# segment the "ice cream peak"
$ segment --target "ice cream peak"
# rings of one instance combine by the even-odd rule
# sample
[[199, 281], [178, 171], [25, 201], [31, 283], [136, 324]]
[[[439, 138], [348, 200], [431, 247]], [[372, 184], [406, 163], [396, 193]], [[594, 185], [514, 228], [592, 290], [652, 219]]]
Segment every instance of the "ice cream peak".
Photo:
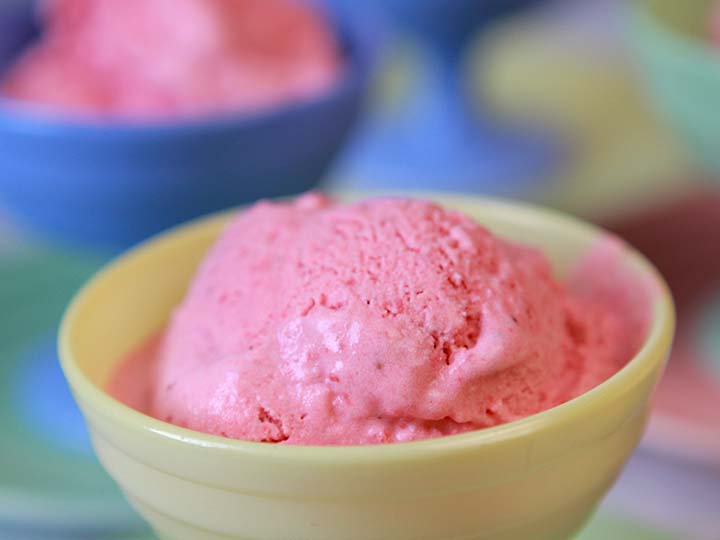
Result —
[[326, 90], [336, 81], [340, 66], [340, 52], [330, 27], [320, 14], [305, 2], [289, 0], [45, 0], [42, 5], [43, 37], [13, 67], [0, 84], [0, 92], [7, 97], [37, 104], [54, 111], [106, 117], [140, 118], [193, 115], [264, 108], [283, 102], [311, 97]]
[[199, 431], [246, 440], [300, 444], [365, 444], [405, 441], [458, 433], [508, 422], [563, 403], [607, 379], [628, 361], [643, 337], [643, 326], [628, 324], [603, 296], [572, 293], [554, 279], [545, 256], [533, 249], [503, 241], [466, 216], [425, 201], [396, 198], [375, 199], [353, 204], [338, 204], [313, 193], [290, 203], [261, 202], [235, 218], [208, 254], [181, 305], [176, 310], [159, 347], [148, 412], [158, 418]]

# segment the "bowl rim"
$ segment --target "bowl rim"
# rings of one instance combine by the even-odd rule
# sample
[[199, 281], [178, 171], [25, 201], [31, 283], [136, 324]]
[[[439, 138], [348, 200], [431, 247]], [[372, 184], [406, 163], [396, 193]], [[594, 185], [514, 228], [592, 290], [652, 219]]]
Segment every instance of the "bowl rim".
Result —
[[131, 120], [126, 118], [76, 118], [64, 113], [43, 112], [42, 107], [0, 95], [0, 129], [25, 134], [70, 137], [86, 136], [95, 139], [110, 139], [131, 136], [135, 137], [165, 135], [183, 135], [243, 128], [248, 129], [295, 114], [300, 114], [354, 95], [362, 95], [369, 83], [369, 76], [374, 62], [375, 54], [366, 21], [352, 21], [338, 12], [332, 13], [328, 12], [323, 14], [332, 28], [335, 39], [339, 43], [342, 60], [338, 79], [330, 86], [317, 94], [250, 111], [229, 111], [195, 115], [187, 117]]
[[[264, 458], [280, 459], [286, 462], [313, 464], [317, 463], [344, 464], [373, 463], [422, 458], [442, 452], [462, 452], [472, 448], [523, 437], [558, 423], [563, 423], [584, 414], [587, 409], [594, 409], [598, 403], [626, 392], [666, 362], [675, 329], [675, 310], [669, 289], [659, 272], [646, 258], [625, 242], [619, 239], [623, 252], [629, 256], [633, 266], [649, 278], [656, 295], [651, 326], [642, 347], [626, 365], [604, 382], [574, 399], [552, 408], [509, 423], [460, 434], [416, 441], [386, 444], [335, 446], [303, 445], [281, 445], [224, 438], [187, 429], [153, 418], [118, 401], [88, 379], [75, 361], [71, 341], [72, 329], [85, 301], [110, 271], [136, 258], [145, 257], [160, 245], [206, 227], [218, 226], [240, 209], [236, 208], [197, 219], [173, 228], [149, 239], [111, 261], [96, 273], [76, 294], [63, 315], [58, 335], [59, 356], [62, 369], [77, 399], [90, 403], [94, 411], [132, 430], [145, 432], [149, 436], [170, 439], [186, 445]], [[530, 226], [538, 220], [573, 230], [584, 235], [617, 237], [603, 229], [557, 211], [533, 205], [496, 198], [426, 192], [390, 192], [353, 194], [344, 191], [339, 197], [355, 199], [377, 196], [413, 196], [435, 201], [442, 205], [474, 205], [511, 215], [516, 218], [513, 222]]]

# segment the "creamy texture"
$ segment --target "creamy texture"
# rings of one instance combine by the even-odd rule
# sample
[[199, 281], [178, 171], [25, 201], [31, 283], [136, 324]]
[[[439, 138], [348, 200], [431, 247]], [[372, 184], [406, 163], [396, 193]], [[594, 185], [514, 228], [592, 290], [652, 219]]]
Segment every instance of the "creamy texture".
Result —
[[340, 68], [340, 52], [327, 22], [308, 3], [288, 0], [44, 0], [41, 12], [44, 31], [41, 40], [22, 56], [1, 82], [0, 91], [5, 96], [37, 104], [52, 110], [94, 115], [133, 118], [203, 114], [235, 110], [253, 110], [315, 95], [335, 84]]
[[235, 218], [209, 253], [160, 340], [135, 358], [134, 363], [154, 371], [146, 376], [124, 376], [134, 361], [128, 361], [112, 385], [114, 395], [158, 418], [199, 431], [245, 440], [302, 444], [366, 444], [414, 440], [468, 431], [511, 421], [563, 403], [599, 384], [620, 369], [638, 348], [647, 330], [648, 308], [646, 288], [634, 286], [612, 261], [619, 248], [610, 240], [583, 264], [572, 292], [553, 278], [549, 264], [539, 251], [501, 240], [466, 216], [425, 201], [387, 198], [343, 206], [311, 193], [291, 204], [261, 202]]

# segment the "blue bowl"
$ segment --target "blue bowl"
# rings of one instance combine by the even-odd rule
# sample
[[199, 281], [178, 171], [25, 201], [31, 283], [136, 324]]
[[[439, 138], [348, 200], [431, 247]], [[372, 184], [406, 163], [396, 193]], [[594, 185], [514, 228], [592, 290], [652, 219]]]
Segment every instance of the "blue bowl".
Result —
[[[310, 100], [281, 106], [267, 112], [142, 123], [87, 121], [47, 116], [7, 99], [0, 99], [0, 195], [5, 206], [32, 229], [64, 241], [115, 250], [124, 248], [181, 221], [261, 198], [302, 192], [313, 187], [321, 178], [346, 139], [359, 114], [367, 88], [370, 54], [358, 25], [344, 24], [344, 18], [337, 25], [344, 56], [344, 72], [338, 84], [325, 94]], [[26, 3], [14, 0], [0, 7], [0, 59], [7, 63], [32, 37], [34, 24]]]

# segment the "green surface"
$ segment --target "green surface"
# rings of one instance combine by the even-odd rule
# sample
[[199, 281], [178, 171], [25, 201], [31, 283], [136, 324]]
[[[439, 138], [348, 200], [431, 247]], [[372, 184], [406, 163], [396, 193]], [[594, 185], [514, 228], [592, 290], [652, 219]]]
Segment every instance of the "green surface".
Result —
[[[29, 346], [39, 338], [47, 339], [53, 335], [63, 309], [72, 295], [99, 264], [96, 259], [54, 252], [29, 251], [15, 255], [5, 254], [0, 261], [0, 305], [4, 309], [0, 319], [0, 410], [4, 412], [0, 417], [0, 523], [7, 522], [22, 524], [47, 525], [50, 529], [82, 527], [106, 524], [111, 528], [119, 527], [128, 522], [135, 522], [135, 518], [113, 483], [100, 467], [94, 456], [65, 450], [50, 443], [42, 434], [26, 426], [13, 395], [19, 391], [14, 387], [24, 354]], [[44, 392], [43, 388], [31, 388], [26, 391]]]
[[58, 535], [48, 532], [30, 533], [26, 533], [18, 531], [12, 531], [0, 529], [0, 537], [3, 540], [156, 540], [156, 537], [148, 531], [117, 534], [107, 533], [97, 533], [79, 534], [75, 533], [68, 535]]
[[648, 526], [624, 517], [614, 515], [606, 511], [600, 511], [580, 536], [580, 540], [678, 540], [678, 535], [659, 531]]
[[[659, 531], [628, 518], [621, 517], [601, 510], [579, 537], [579, 540], [678, 540], [679, 535]], [[92, 534], [80, 536], [72, 535], [73, 540], [156, 540], [155, 536], [148, 530], [139, 530], [138, 532], [117, 535], [113, 534]], [[16, 535], [10, 534], [10, 537], [2, 536], [5, 540], [49, 540], [47, 535], [31, 536]], [[54, 540], [64, 540], [65, 537], [53, 537]], [[0, 535], [4, 532], [0, 530]]]
[[[678, 535], [656, 530], [627, 518], [620, 517], [601, 510], [580, 536], [578, 540], [678, 540]], [[91, 534], [87, 536], [73, 536], [73, 540], [156, 540], [155, 536], [148, 529], [134, 533], [118, 535], [108, 534]], [[48, 536], [15, 536], [11, 535], [5, 540], [48, 540]], [[56, 540], [64, 539], [52, 537]]]

